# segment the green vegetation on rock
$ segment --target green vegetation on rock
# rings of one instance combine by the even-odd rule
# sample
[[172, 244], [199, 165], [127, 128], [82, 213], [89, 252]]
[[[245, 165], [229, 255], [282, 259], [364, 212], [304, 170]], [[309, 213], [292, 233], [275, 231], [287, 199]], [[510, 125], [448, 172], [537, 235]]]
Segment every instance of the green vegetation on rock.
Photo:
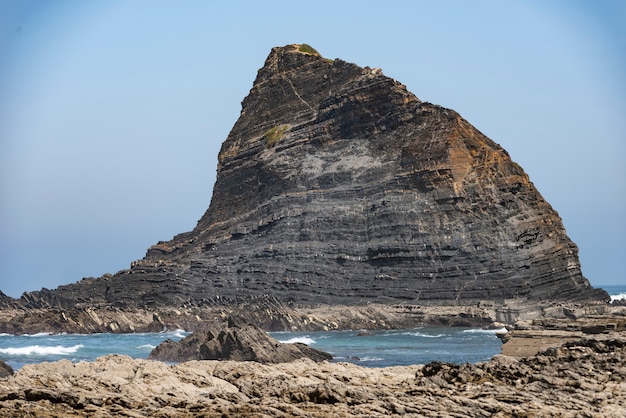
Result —
[[311, 46], [307, 44], [301, 44], [298, 51], [304, 53], [310, 54], [318, 56], [321, 56], [321, 54], [315, 49]]
[[276, 144], [283, 136], [289, 125], [280, 125], [269, 129], [264, 133], [266, 148], [273, 148]]

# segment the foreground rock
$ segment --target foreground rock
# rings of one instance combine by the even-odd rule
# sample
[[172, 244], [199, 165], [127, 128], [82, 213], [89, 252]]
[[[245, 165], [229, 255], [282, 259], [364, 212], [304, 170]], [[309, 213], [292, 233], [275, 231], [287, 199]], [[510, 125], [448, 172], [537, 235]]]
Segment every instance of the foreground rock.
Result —
[[541, 417], [622, 417], [626, 408], [626, 338], [623, 332], [576, 340], [531, 357], [521, 359], [500, 355], [487, 363], [456, 365], [444, 363], [376, 369], [365, 368], [347, 363], [317, 363], [307, 359], [273, 365], [265, 365], [254, 362], [210, 361], [192, 361], [173, 365], [115, 355], [100, 358], [91, 363], [62, 361], [25, 366], [14, 375], [0, 382], [0, 417], [130, 416], [135, 417], [218, 417], [228, 416], [305, 417], [396, 416], [435, 417], [451, 416], [476, 417], [498, 416]]
[[581, 272], [577, 246], [569, 239], [559, 216], [506, 151], [454, 111], [421, 100], [378, 69], [363, 67], [337, 59], [330, 60], [296, 44], [272, 49], [242, 105], [241, 115], [221, 146], [211, 204], [193, 230], [152, 246], [144, 257], [117, 274], [26, 294], [17, 301], [0, 299], [0, 306], [9, 307], [70, 309], [77, 306], [150, 307], [236, 303], [238, 297], [271, 294], [282, 301], [305, 305], [351, 305], [372, 303], [475, 306], [484, 300], [502, 303], [508, 299], [538, 303], [549, 301], [609, 301], [607, 293], [590, 285]]
[[228, 323], [205, 331], [197, 331], [177, 342], [167, 340], [157, 346], [150, 354], [149, 358], [162, 361], [177, 362], [192, 360], [220, 360], [253, 361], [261, 363], [281, 363], [290, 362], [302, 358], [308, 358], [317, 362], [332, 359], [332, 355], [312, 348], [303, 343], [288, 344], [282, 343], [273, 338], [261, 329], [250, 324], [241, 323], [233, 319], [229, 319]]

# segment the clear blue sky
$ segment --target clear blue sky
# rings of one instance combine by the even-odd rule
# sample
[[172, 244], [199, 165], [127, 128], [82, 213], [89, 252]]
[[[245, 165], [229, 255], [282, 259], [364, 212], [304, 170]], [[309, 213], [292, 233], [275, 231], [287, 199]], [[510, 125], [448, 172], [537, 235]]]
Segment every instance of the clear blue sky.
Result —
[[421, 99], [453, 109], [506, 149], [525, 170], [543, 195], [561, 215], [570, 237], [578, 244], [584, 273], [594, 285], [626, 284], [623, 264], [626, 254], [626, 3], [620, 0], [508, 1], [282, 1], [68, 1], [2, 0], [0, 12], [0, 290], [12, 296], [126, 268], [156, 242], [193, 228], [210, 203], [219, 148], [240, 113], [240, 105], [271, 48], [292, 43], [309, 43], [325, 56], [377, 68], [403, 83]]

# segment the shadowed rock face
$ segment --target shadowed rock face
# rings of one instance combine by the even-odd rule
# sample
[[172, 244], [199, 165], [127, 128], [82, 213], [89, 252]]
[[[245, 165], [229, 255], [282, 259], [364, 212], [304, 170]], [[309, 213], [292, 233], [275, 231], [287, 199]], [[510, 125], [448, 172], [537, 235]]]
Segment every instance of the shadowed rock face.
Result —
[[560, 300], [568, 301], [607, 300], [606, 291], [592, 289], [581, 273], [576, 246], [567, 236], [559, 216], [542, 197], [519, 165], [511, 161], [507, 152], [451, 110], [419, 100], [401, 84], [377, 70], [298, 51], [297, 44], [273, 49], [243, 102], [241, 114], [219, 152], [218, 172], [211, 203], [194, 230], [149, 248], [146, 257], [116, 275], [25, 295], [21, 303], [30, 306], [71, 306], [77, 302], [152, 305], [231, 300], [243, 296], [271, 294], [280, 300], [308, 304], [351, 304], [368, 302], [451, 303], [470, 304], [482, 300], [526, 299], [531, 301]]
[[0, 360], [0, 378], [5, 378], [14, 374], [14, 371], [12, 367], [4, 362]]

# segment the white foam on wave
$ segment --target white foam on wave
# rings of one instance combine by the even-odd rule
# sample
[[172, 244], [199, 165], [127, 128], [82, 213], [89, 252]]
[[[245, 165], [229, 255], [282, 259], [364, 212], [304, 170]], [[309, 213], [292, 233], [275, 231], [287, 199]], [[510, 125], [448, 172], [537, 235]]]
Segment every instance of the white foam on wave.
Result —
[[504, 327], [497, 329], [472, 329], [464, 330], [463, 333], [470, 333], [491, 334], [506, 333], [509, 331]]
[[623, 292], [621, 293], [610, 295], [611, 301], [616, 301], [624, 299], [626, 299], [626, 292]]
[[0, 348], [0, 353], [16, 356], [26, 356], [37, 355], [41, 356], [50, 355], [67, 355], [75, 353], [80, 349], [84, 347], [81, 343], [70, 347], [58, 346], [44, 346], [36, 345], [21, 347], [16, 347]]
[[156, 346], [151, 344], [144, 344], [137, 347], [139, 349], [148, 349], [152, 350], [152, 349], [156, 348]]
[[165, 329], [159, 334], [163, 334], [168, 335], [172, 337], [183, 338], [184, 338], [191, 333], [184, 330], [185, 329], [181, 329], [171, 330]]
[[444, 336], [444, 334], [427, 334], [419, 332], [407, 332], [409, 333], [405, 333], [405, 335], [409, 335], [418, 337], [427, 338], [439, 338]]
[[303, 337], [294, 337], [290, 339], [286, 340], [279, 340], [279, 342], [283, 343], [287, 343], [291, 344], [296, 343], [301, 343], [309, 345], [314, 344], [317, 342], [315, 340], [311, 338], [306, 336], [301, 336]]
[[51, 335], [51, 333], [47, 332], [43, 332], [39, 333], [31, 334], [26, 334], [23, 336], [30, 337], [36, 337], [34, 338], [41, 337], [46, 337]]
[[359, 358], [360, 363], [361, 362], [365, 362], [380, 361], [384, 360], [384, 358], [380, 357], [370, 357], [366, 356], [366, 357]]

